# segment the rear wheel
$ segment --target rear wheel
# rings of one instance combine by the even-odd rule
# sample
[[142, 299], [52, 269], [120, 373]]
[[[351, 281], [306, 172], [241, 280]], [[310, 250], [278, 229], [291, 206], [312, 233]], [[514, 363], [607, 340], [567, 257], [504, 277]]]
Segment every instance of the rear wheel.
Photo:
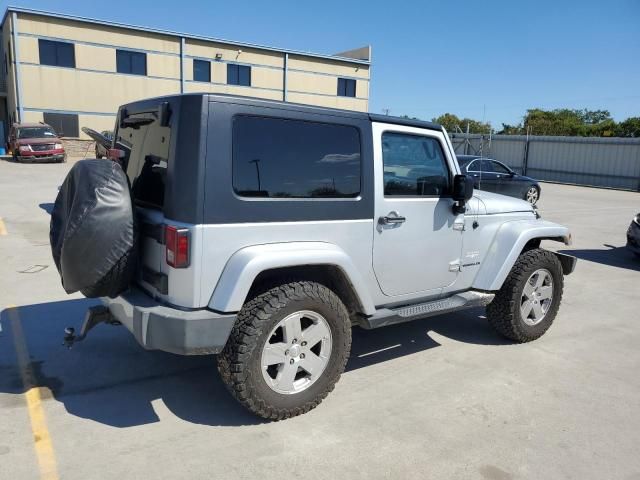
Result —
[[549, 251], [540, 248], [530, 250], [520, 255], [504, 283], [492, 302], [487, 307], [487, 317], [489, 322], [499, 333], [507, 338], [520, 343], [535, 340], [544, 334], [552, 324], [559, 308], [563, 291], [563, 276], [562, 267], [556, 255]]
[[532, 205], [536, 204], [540, 197], [540, 192], [539, 188], [535, 186], [531, 186], [526, 191], [524, 199]]
[[271, 289], [247, 302], [238, 315], [238, 319], [224, 350], [218, 357], [218, 368], [222, 379], [234, 397], [253, 413], [266, 419], [279, 420], [302, 414], [316, 407], [334, 387], [344, 369], [349, 355], [351, 343], [351, 324], [346, 308], [335, 293], [323, 285], [313, 282], [301, 281], [284, 284]]

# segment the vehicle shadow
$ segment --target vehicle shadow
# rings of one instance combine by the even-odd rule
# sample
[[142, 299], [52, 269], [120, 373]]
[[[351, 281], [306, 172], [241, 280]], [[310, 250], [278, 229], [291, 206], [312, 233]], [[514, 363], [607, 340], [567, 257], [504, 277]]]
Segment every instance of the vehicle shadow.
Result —
[[[185, 421], [198, 424], [233, 426], [256, 424], [263, 422], [239, 405], [226, 390], [218, 375], [214, 356], [199, 356], [187, 357], [142, 349], [124, 328], [107, 325], [98, 325], [86, 339], [69, 350], [62, 346], [63, 329], [68, 326], [79, 328], [87, 308], [97, 302], [87, 298], [23, 306], [4, 310], [0, 315], [0, 395], [0, 407], [16, 403], [16, 399], [10, 396], [25, 393], [25, 374], [30, 387], [43, 387], [43, 392], [62, 404], [70, 414], [114, 427], [123, 428], [158, 422], [160, 418], [152, 405], [159, 399], [170, 412]], [[441, 345], [429, 336], [430, 330], [460, 342], [490, 345], [506, 344], [489, 328], [481, 310], [471, 310], [371, 331], [354, 328], [352, 354], [346, 370], [352, 371]]]
[[603, 244], [604, 249], [561, 250], [559, 252], [575, 256], [579, 259], [610, 266], [627, 269], [635, 271], [640, 271], [640, 261], [627, 247], [617, 247], [607, 244]]

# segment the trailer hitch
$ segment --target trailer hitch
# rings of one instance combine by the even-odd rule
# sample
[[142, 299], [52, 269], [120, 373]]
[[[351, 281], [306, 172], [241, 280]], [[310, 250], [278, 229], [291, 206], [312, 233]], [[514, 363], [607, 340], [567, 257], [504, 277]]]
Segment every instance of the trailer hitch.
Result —
[[105, 323], [113, 325], [120, 325], [121, 323], [112, 316], [108, 308], [102, 305], [97, 305], [88, 308], [79, 334], [76, 335], [74, 327], [68, 327], [64, 329], [63, 345], [70, 349], [76, 343], [83, 340], [91, 329], [101, 323]]

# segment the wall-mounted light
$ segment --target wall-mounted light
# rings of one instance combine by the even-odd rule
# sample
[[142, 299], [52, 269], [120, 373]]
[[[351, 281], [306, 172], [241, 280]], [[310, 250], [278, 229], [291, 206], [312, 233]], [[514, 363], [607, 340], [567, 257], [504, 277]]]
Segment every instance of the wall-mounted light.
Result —
[[220, 60], [222, 59], [222, 54], [220, 53], [216, 53], [215, 55], [215, 59], [219, 61]]

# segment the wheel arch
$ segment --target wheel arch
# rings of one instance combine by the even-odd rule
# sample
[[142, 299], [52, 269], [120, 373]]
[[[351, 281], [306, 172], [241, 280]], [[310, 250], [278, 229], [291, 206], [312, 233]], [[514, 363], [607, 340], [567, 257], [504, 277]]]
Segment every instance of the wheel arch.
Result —
[[235, 312], [241, 309], [247, 298], [269, 285], [273, 285], [279, 281], [304, 280], [316, 281], [332, 289], [341, 299], [351, 314], [361, 314], [372, 315], [376, 310], [371, 298], [364, 286], [364, 282], [360, 273], [344, 250], [334, 244], [322, 242], [290, 242], [250, 246], [237, 251], [228, 261], [210, 299], [209, 308], [223, 312]]
[[[472, 288], [480, 290], [496, 291], [500, 289], [520, 254], [525, 251], [540, 247], [541, 240], [548, 240], [561, 242], [567, 245], [571, 245], [571, 235], [567, 227], [543, 220], [521, 220], [504, 223], [498, 230], [492, 243], [489, 247], [478, 272], [472, 284]], [[568, 261], [559, 256], [565, 273], [570, 273]]]

